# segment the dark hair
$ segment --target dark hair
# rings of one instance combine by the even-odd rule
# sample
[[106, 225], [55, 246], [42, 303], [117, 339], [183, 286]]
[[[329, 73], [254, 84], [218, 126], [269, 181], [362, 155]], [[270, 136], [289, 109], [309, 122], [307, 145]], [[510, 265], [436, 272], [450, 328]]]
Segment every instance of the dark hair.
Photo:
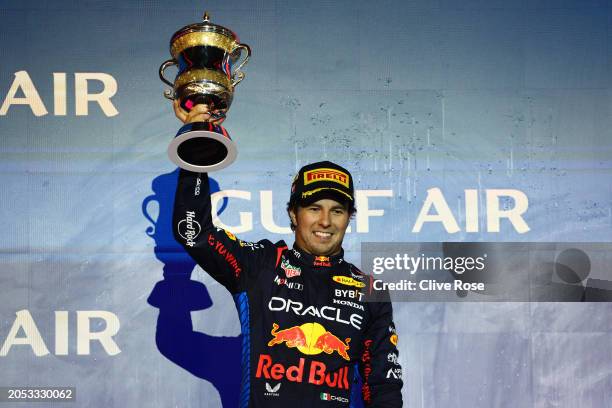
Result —
[[[299, 203], [289, 201], [286, 206], [286, 210], [289, 217], [290, 225], [291, 230], [295, 232], [296, 226], [293, 222], [290, 215], [290, 211], [293, 210], [297, 215], [297, 211], [298, 207], [300, 207]], [[349, 219], [352, 219], [357, 210], [356, 209], [352, 203], [349, 204], [345, 202], [345, 205], [348, 204]]]

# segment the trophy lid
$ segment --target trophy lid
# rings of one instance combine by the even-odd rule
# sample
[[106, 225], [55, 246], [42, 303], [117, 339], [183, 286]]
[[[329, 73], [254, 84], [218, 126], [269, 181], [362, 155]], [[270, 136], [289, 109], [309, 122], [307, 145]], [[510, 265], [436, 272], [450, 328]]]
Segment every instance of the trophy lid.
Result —
[[170, 42], [171, 44], [175, 42], [175, 40], [187, 34], [195, 32], [208, 32], [217, 33], [225, 36], [233, 40], [237, 43], [239, 43], [239, 39], [237, 35], [231, 30], [227, 28], [217, 24], [210, 22], [210, 17], [208, 12], [206, 11], [203, 17], [203, 21], [199, 23], [190, 24], [182, 28], [175, 32], [171, 38]]

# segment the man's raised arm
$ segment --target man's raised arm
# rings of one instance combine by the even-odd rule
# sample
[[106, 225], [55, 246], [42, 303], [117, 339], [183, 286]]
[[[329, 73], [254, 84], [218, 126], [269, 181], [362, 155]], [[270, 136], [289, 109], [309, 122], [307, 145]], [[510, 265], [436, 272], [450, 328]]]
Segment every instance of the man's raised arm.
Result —
[[[247, 283], [247, 276], [257, 272], [268, 252], [275, 252], [275, 245], [266, 240], [255, 243], [242, 242], [230, 232], [214, 226], [212, 222], [209, 180], [207, 173], [195, 173], [181, 169], [179, 173], [174, 205], [173, 220], [173, 230], [175, 238], [204, 270], [233, 293], [244, 290]], [[185, 123], [210, 120], [210, 114], [206, 105], [197, 105], [188, 113], [184, 111], [175, 103], [174, 107], [176, 116]], [[220, 119], [211, 123], [220, 124], [224, 119]]]

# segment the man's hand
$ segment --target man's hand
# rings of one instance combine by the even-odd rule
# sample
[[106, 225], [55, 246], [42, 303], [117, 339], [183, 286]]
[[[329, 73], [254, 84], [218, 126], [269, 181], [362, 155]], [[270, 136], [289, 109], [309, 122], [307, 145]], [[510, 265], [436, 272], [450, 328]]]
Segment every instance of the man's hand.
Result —
[[210, 122], [215, 125], [220, 125], [225, 119], [225, 117], [215, 120], [211, 120], [211, 116], [210, 111], [208, 105], [200, 104], [196, 105], [188, 112], [181, 108], [177, 99], [173, 100], [173, 106], [175, 114], [178, 119], [184, 123], [201, 122]]

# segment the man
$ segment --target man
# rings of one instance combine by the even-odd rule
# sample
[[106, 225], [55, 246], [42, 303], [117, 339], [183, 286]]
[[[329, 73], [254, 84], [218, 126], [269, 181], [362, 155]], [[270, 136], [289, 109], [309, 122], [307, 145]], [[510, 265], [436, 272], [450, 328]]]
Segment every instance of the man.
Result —
[[[254, 243], [241, 241], [230, 232], [215, 227], [212, 223], [208, 176], [181, 170], [175, 200], [173, 222], [175, 237], [200, 266], [233, 294], [238, 309], [243, 336], [240, 407], [271, 407], [291, 405], [297, 407], [353, 406], [350, 393], [358, 373], [363, 381], [362, 394], [367, 407], [401, 407], [401, 369], [397, 362], [397, 337], [392, 319], [391, 302], [365, 302], [365, 291], [371, 287], [371, 278], [343, 259], [342, 241], [351, 216], [355, 212], [353, 179], [347, 170], [331, 162], [321, 162], [303, 166], [292, 183], [288, 212], [295, 237], [294, 247], [289, 250], [282, 240], [274, 244], [267, 239]], [[212, 120], [206, 105], [197, 105], [188, 114], [175, 103], [175, 113], [184, 123]]]

